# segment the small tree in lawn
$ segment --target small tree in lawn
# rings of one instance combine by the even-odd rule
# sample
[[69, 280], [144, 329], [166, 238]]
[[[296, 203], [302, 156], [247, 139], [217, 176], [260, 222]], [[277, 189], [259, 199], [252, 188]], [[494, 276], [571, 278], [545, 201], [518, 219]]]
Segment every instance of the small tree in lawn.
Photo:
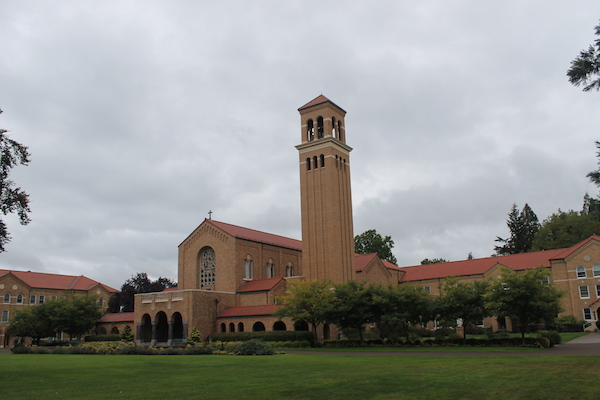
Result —
[[484, 296], [485, 305], [496, 317], [509, 317], [514, 322], [519, 322], [524, 344], [525, 339], [525, 333], [529, 331], [531, 325], [536, 323], [543, 319], [548, 324], [562, 311], [560, 300], [564, 293], [555, 288], [552, 284], [548, 283], [550, 273], [547, 269], [542, 267], [523, 271], [518, 273], [508, 268], [504, 267], [499, 277], [491, 282]]
[[353, 329], [357, 330], [361, 341], [363, 341], [363, 332], [366, 324], [372, 322], [376, 322], [380, 319], [381, 309], [378, 303], [374, 300], [374, 296], [377, 296], [378, 290], [376, 285], [369, 286], [365, 283], [359, 283], [355, 281], [350, 281], [335, 285], [335, 291], [328, 310], [326, 316], [327, 321], [336, 325], [343, 330]]
[[442, 290], [440, 301], [441, 308], [440, 311], [442, 318], [456, 320], [461, 319], [463, 324], [463, 344], [466, 339], [466, 329], [468, 325], [487, 316], [488, 312], [485, 306], [484, 295], [489, 284], [487, 281], [465, 282], [459, 282], [459, 279], [455, 277], [448, 277], [445, 281]]
[[317, 326], [325, 322], [328, 309], [333, 297], [333, 283], [327, 279], [320, 281], [299, 281], [295, 282], [291, 285], [290, 294], [276, 298], [278, 302], [283, 303], [283, 307], [276, 311], [275, 315], [281, 318], [285, 317], [289, 317], [295, 322], [305, 322], [311, 325], [315, 340], [317, 339], [316, 331]]
[[68, 334], [72, 338], [79, 337], [89, 332], [95, 325], [98, 320], [102, 317], [103, 313], [100, 309], [97, 295], [73, 295], [65, 298], [59, 298], [52, 300], [45, 304], [48, 308], [48, 314], [54, 329], [58, 332], [62, 331]]
[[48, 315], [48, 308], [45, 303], [38, 306], [25, 309], [15, 315], [15, 316], [11, 321], [7, 329], [7, 333], [19, 337], [30, 337], [34, 345], [39, 345], [40, 339], [46, 337], [51, 337], [55, 336], [57, 332], [53, 329], [51, 320]]
[[422, 287], [407, 284], [387, 286], [381, 293], [382, 299], [375, 298], [376, 304], [380, 311], [381, 315], [378, 325], [383, 336], [388, 337], [399, 331], [404, 335], [407, 343], [410, 341], [410, 325], [415, 326], [426, 323], [431, 319], [433, 312], [433, 299], [430, 293]]

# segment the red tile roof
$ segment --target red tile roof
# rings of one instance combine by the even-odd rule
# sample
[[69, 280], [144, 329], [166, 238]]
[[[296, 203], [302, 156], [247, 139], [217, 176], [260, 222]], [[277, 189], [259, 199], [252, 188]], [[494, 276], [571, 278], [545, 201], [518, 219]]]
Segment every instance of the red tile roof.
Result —
[[[373, 259], [377, 257], [377, 253], [371, 253], [369, 254], [355, 254], [355, 266], [357, 272], [362, 272], [369, 264]], [[381, 261], [386, 268], [392, 270], [401, 271], [402, 269], [390, 262], [386, 260], [381, 259]]]
[[260, 243], [268, 244], [300, 251], [302, 250], [302, 241], [285, 237], [268, 233], [242, 227], [213, 220], [205, 219], [204, 223], [209, 223], [230, 235], [237, 238]]
[[297, 110], [299, 111], [305, 109], [324, 103], [328, 102], [334, 105], [345, 113], [345, 110], [338, 106], [330, 100], [321, 94], [314, 99], [304, 105]]
[[98, 320], [97, 322], [102, 323], [106, 323], [127, 322], [133, 322], [134, 320], [134, 313], [132, 312], [127, 312], [125, 313], [108, 313]]
[[566, 254], [570, 254], [569, 249], [559, 249], [555, 250], [550, 250], [510, 255], [467, 260], [443, 263], [439, 263], [406, 267], [401, 267], [400, 270], [405, 271], [405, 275], [402, 277], [401, 282], [405, 282], [432, 279], [444, 278], [448, 276], [458, 276], [481, 275], [485, 273], [495, 266], [500, 265], [508, 267], [514, 270], [520, 270], [536, 268], [542, 266], [550, 266], [550, 260], [558, 257], [562, 258]]
[[270, 278], [253, 280], [247, 282], [236, 291], [239, 293], [251, 292], [262, 291], [267, 291], [273, 289], [277, 284], [283, 280], [283, 277], [276, 277], [274, 278]]
[[280, 305], [257, 305], [253, 306], [236, 306], [227, 308], [219, 314], [218, 318], [233, 317], [260, 316], [268, 315], [272, 315], [278, 308], [283, 307]]
[[40, 273], [27, 271], [5, 270], [0, 270], [0, 276], [10, 273], [32, 288], [56, 289], [61, 290], [75, 290], [88, 291], [96, 286], [100, 286], [111, 292], [117, 292], [119, 291], [101, 283], [93, 280], [82, 275], [80, 276], [60, 275], [56, 274]]

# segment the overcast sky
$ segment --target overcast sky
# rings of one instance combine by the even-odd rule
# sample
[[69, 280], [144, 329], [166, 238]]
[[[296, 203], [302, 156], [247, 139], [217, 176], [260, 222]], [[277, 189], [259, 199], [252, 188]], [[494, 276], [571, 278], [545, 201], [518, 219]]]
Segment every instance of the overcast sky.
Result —
[[418, 265], [423, 258], [465, 259], [471, 251], [476, 258], [492, 255], [496, 236], [508, 237], [506, 218], [512, 204], [529, 204], [541, 220], [557, 210], [581, 209], [584, 193], [598, 194], [585, 175], [597, 167], [595, 140], [600, 140], [600, 92], [585, 93], [569, 84], [566, 73], [572, 59], [592, 43], [600, 15], [599, 1], [269, 1], [0, 1], [0, 126], [31, 150], [31, 165], [13, 170], [12, 177], [31, 197], [31, 224], [21, 227], [13, 216], [5, 218], [13, 238], [0, 258], [0, 268], [87, 276], [117, 288], [137, 271], [177, 279], [177, 246], [213, 211], [216, 220], [301, 239], [297, 143], [301, 143], [298, 108], [322, 93], [346, 111], [347, 143], [355, 149], [351, 154], [355, 235], [372, 228], [393, 238], [399, 266]]

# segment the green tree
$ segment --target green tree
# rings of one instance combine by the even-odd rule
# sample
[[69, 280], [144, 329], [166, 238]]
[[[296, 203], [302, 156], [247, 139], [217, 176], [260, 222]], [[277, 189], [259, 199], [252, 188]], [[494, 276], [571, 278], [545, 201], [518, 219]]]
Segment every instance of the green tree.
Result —
[[440, 312], [443, 319], [462, 320], [463, 330], [463, 343], [466, 339], [466, 329], [470, 323], [483, 319], [488, 315], [483, 296], [486, 291], [489, 284], [487, 281], [465, 282], [460, 282], [458, 277], [447, 277], [443, 285], [440, 300], [441, 307]]
[[123, 329], [120, 335], [121, 340], [125, 342], [132, 342], [134, 341], [134, 337], [133, 332], [130, 326], [128, 325], [126, 325]]
[[[590, 45], [587, 50], [582, 50], [579, 55], [572, 62], [567, 74], [570, 83], [576, 86], [584, 85], [583, 91], [600, 90], [600, 38], [595, 40], [595, 45]], [[600, 37], [600, 24], [595, 27], [595, 35]]]
[[513, 204], [511, 210], [508, 214], [507, 225], [510, 231], [510, 237], [506, 239], [497, 237], [495, 241], [504, 245], [493, 247], [497, 255], [505, 255], [522, 253], [529, 251], [532, 247], [533, 240], [540, 227], [539, 221], [536, 215], [527, 203], [519, 213], [516, 203]]
[[434, 317], [433, 302], [433, 298], [431, 294], [422, 287], [409, 284], [402, 284], [389, 286], [379, 292], [382, 299], [375, 298], [375, 304], [379, 309], [381, 315], [377, 324], [383, 337], [392, 338], [401, 335], [405, 336], [407, 343], [410, 339], [410, 325], [414, 326], [428, 322]]
[[581, 212], [582, 216], [584, 214], [590, 215], [594, 221], [600, 221], [600, 199], [592, 198], [587, 192], [584, 196], [583, 208]]
[[289, 295], [278, 297], [277, 301], [285, 305], [276, 311], [275, 315], [281, 318], [285, 317], [289, 317], [295, 322], [305, 322], [311, 325], [313, 333], [317, 339], [316, 330], [318, 326], [326, 321], [327, 311], [331, 304], [333, 297], [333, 291], [334, 285], [330, 280], [315, 281], [300, 281], [294, 282], [291, 286]]
[[379, 305], [375, 303], [374, 298], [379, 289], [378, 285], [368, 285], [364, 282], [349, 281], [335, 285], [334, 295], [326, 314], [326, 318], [327, 322], [335, 324], [343, 330], [347, 330], [352, 329], [358, 331], [361, 342], [363, 339], [363, 333], [366, 323], [375, 322], [380, 319], [381, 311]]
[[120, 292], [112, 295], [109, 301], [107, 312], [113, 313], [122, 312], [134, 312], [134, 304], [135, 294], [141, 293], [160, 292], [167, 288], [176, 287], [178, 283], [168, 278], [160, 277], [153, 281], [148, 276], [146, 272], [141, 272], [126, 280], [122, 286]]
[[55, 336], [57, 332], [53, 329], [51, 320], [48, 313], [48, 307], [45, 303], [38, 306], [27, 308], [16, 314], [12, 319], [7, 329], [7, 332], [12, 335], [19, 337], [30, 337], [34, 345], [39, 345], [40, 339], [46, 337], [51, 337]]
[[523, 271], [518, 273], [508, 268], [503, 267], [500, 276], [491, 282], [484, 296], [485, 305], [490, 310], [492, 315], [499, 317], [509, 317], [513, 322], [519, 323], [524, 343], [525, 333], [529, 332], [530, 326], [543, 320], [549, 325], [561, 310], [560, 299], [564, 294], [547, 281], [551, 274], [547, 269], [542, 267]]
[[439, 263], [445, 263], [449, 262], [448, 260], [441, 258], [436, 258], [430, 259], [426, 258], [421, 261], [421, 265], [425, 265]]
[[590, 214], [583, 214], [572, 210], [565, 212], [558, 210], [558, 212], [552, 215], [543, 221], [540, 229], [535, 236], [533, 242], [532, 250], [536, 251], [565, 248], [572, 246], [588, 238], [594, 234], [600, 233], [600, 222], [594, 220]]
[[[29, 195], [20, 188], [15, 186], [15, 184], [9, 177], [11, 169], [19, 164], [26, 165], [30, 162], [30, 154], [27, 147], [8, 137], [8, 131], [4, 129], [0, 129], [0, 211], [4, 215], [11, 213], [17, 213], [19, 220], [22, 225], [27, 225], [30, 221], [28, 214], [31, 211], [29, 207]], [[5, 252], [5, 245], [9, 242], [11, 238], [5, 222], [0, 218], [0, 252]]]
[[57, 332], [61, 331], [66, 333], [72, 338], [79, 337], [89, 332], [103, 315], [98, 299], [97, 295], [72, 295], [67, 297], [54, 299], [45, 304], [48, 308], [47, 312], [52, 324], [53, 329]]
[[389, 235], [384, 237], [378, 233], [374, 228], [366, 231], [359, 235], [355, 236], [354, 240], [355, 246], [355, 252], [358, 254], [364, 254], [377, 253], [380, 259], [386, 260], [395, 265], [397, 265], [397, 258], [392, 254], [392, 249], [394, 246], [394, 242]]

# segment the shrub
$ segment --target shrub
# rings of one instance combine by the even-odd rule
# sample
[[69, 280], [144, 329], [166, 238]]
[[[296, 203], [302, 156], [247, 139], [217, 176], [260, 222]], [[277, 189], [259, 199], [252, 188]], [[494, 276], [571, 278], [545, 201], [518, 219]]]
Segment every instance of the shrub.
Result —
[[115, 341], [119, 341], [121, 340], [121, 336], [116, 334], [106, 334], [104, 335], [90, 335], [85, 337], [84, 340], [86, 342], [98, 342]]
[[262, 340], [256, 339], [250, 339], [252, 340], [245, 341], [234, 350], [234, 354], [239, 355], [270, 355], [275, 354], [274, 350], [271, 344]]
[[562, 315], [564, 316], [557, 317], [552, 324], [551, 327], [559, 332], [579, 332], [583, 331], [584, 320], [578, 320], [572, 315]]
[[202, 336], [199, 330], [194, 326], [189, 336], [188, 341], [189, 344], [193, 345], [197, 344], [202, 343]]
[[225, 342], [240, 341], [247, 341], [253, 339], [260, 339], [269, 342], [292, 341], [309, 341], [310, 345], [315, 347], [315, 338], [311, 331], [263, 331], [261, 332], [238, 332], [218, 333], [210, 335], [209, 338], [213, 341], [221, 341]]
[[216, 351], [218, 351], [219, 350], [215, 347], [211, 346], [187, 346], [184, 350], [183, 354], [188, 355], [194, 355], [211, 354]]
[[130, 326], [128, 325], [126, 325], [122, 332], [121, 331], [120, 338], [121, 340], [127, 342], [132, 342], [134, 341], [134, 337], [133, 332]]
[[560, 344], [562, 339], [559, 333], [560, 332], [549, 330], [541, 330], [537, 333], [541, 336], [539, 337], [547, 338], [550, 342], [550, 346], [552, 347], [557, 344]]

